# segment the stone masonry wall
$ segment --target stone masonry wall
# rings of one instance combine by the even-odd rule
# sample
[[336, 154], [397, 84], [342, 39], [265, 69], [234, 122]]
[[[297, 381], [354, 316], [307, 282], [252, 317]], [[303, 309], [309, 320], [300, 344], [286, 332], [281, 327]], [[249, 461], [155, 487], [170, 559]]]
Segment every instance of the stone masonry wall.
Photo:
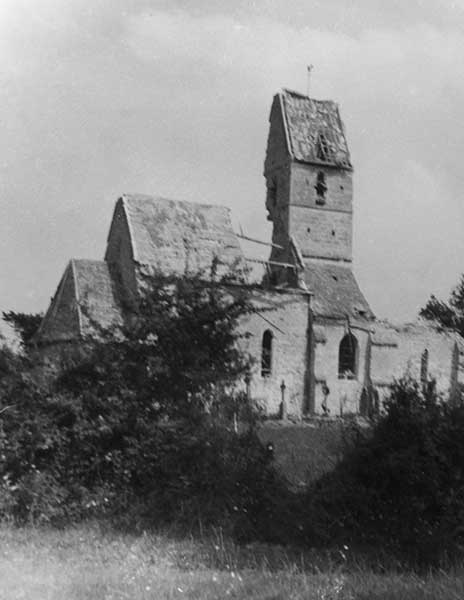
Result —
[[76, 296], [75, 283], [71, 263], [67, 267], [54, 297], [42, 323], [39, 335], [41, 341], [64, 341], [79, 336], [79, 317]]
[[352, 215], [348, 213], [343, 213], [299, 206], [290, 206], [289, 231], [296, 241], [299, 248], [304, 257], [312, 257], [351, 260], [352, 232]]
[[[267, 415], [274, 416], [278, 414], [281, 401], [281, 384], [284, 380], [286, 388], [285, 393], [288, 416], [300, 419], [305, 407], [308, 369], [309, 365], [308, 360], [307, 333], [309, 313], [309, 296], [303, 294], [266, 291], [256, 291], [253, 300], [257, 310], [270, 322], [266, 322], [259, 314], [251, 314], [242, 325], [242, 330], [251, 334], [249, 338], [243, 340], [243, 346], [256, 360], [253, 368], [250, 388], [252, 398], [263, 406]], [[261, 373], [262, 341], [265, 330], [269, 330], [273, 333], [272, 364], [271, 374], [263, 377]]]
[[[268, 188], [266, 204], [270, 220], [273, 222], [272, 242], [287, 249], [288, 244], [289, 195], [290, 185], [288, 174], [288, 167], [282, 167], [270, 173], [267, 183]], [[271, 260], [284, 260], [285, 251], [279, 249], [274, 247], [271, 252]], [[269, 186], [274, 186], [274, 191], [272, 195], [269, 191]]]
[[[455, 353], [456, 336], [450, 332], [439, 331], [425, 324], [419, 324], [401, 327], [397, 329], [397, 346], [379, 346], [373, 345], [371, 349], [371, 383], [381, 391], [384, 397], [388, 391], [388, 386], [394, 378], [398, 379], [407, 373], [417, 380], [421, 378], [421, 359], [424, 349], [428, 349], [428, 365], [427, 374], [429, 379], [435, 379], [437, 383], [437, 389], [446, 396], [450, 391], [453, 357]], [[458, 366], [456, 377], [458, 383], [463, 381], [463, 368]]]
[[130, 234], [126, 217], [121, 202], [118, 202], [114, 215], [108, 238], [105, 259], [108, 263], [113, 279], [121, 294], [124, 301], [130, 304], [134, 302], [137, 297], [138, 291], [136, 276], [136, 266], [133, 259], [132, 248], [130, 238]]
[[[333, 167], [319, 166], [297, 163], [292, 163], [291, 170], [291, 177], [292, 181], [291, 192], [291, 204], [317, 208], [321, 210], [335, 210], [347, 212], [352, 212], [352, 199], [353, 195], [352, 172], [344, 169], [337, 169]], [[327, 189], [325, 196], [325, 204], [321, 206], [317, 204], [318, 195], [316, 190], [317, 176], [319, 172], [325, 173]]]
[[[293, 163], [291, 169], [289, 232], [295, 239], [303, 255], [309, 257], [325, 257], [335, 259], [351, 260], [352, 256], [352, 177], [351, 172], [340, 169], [324, 168]], [[324, 172], [326, 176], [327, 191], [324, 200], [324, 204], [317, 204], [317, 193], [315, 188], [318, 172]]]
[[270, 126], [269, 130], [264, 168], [264, 173], [266, 177], [275, 170], [289, 163], [290, 158], [287, 146], [287, 141], [279, 99], [276, 95], [272, 105], [269, 120]]
[[367, 351], [369, 333], [363, 330], [352, 328], [351, 332], [356, 338], [358, 343], [357, 374], [356, 378], [352, 380], [338, 378], [339, 349], [340, 343], [347, 331], [345, 325], [327, 323], [322, 328], [325, 338], [325, 342], [316, 342], [315, 347], [314, 373], [315, 377], [315, 414], [323, 414], [322, 405], [324, 399], [323, 384], [327, 385], [330, 391], [327, 397], [327, 405], [331, 416], [339, 416], [343, 414], [359, 412], [359, 403], [362, 389], [365, 383]]
[[[288, 152], [286, 136], [278, 97], [276, 96], [273, 103], [269, 120], [270, 124], [264, 169], [264, 175], [266, 179], [266, 208], [268, 212], [268, 220], [273, 222], [272, 242], [282, 246], [286, 249], [288, 244], [288, 210], [290, 190], [290, 156]], [[287, 259], [286, 252], [274, 247], [271, 253], [271, 261], [283, 261]]]

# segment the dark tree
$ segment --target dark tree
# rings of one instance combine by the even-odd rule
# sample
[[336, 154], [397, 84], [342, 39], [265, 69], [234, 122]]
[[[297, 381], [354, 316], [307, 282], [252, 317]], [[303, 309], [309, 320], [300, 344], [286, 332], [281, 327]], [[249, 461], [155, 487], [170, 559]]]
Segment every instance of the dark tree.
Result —
[[43, 318], [43, 313], [26, 313], [9, 311], [2, 313], [2, 317], [5, 322], [10, 325], [19, 336], [21, 340], [22, 345], [26, 346], [38, 329]]
[[237, 326], [241, 318], [252, 310], [246, 289], [223, 282], [207, 284], [200, 276], [179, 279], [160, 277], [146, 278], [145, 289], [137, 307], [120, 329], [102, 332], [100, 341], [89, 341], [84, 358], [79, 360], [75, 367], [67, 370], [61, 381], [67, 391], [88, 389], [103, 398], [116, 397], [134, 398], [139, 412], [144, 409], [148, 411], [147, 418], [189, 416], [197, 415], [216, 409], [222, 395], [226, 396], [237, 380], [244, 377], [250, 366], [249, 359], [239, 348], [240, 333]]
[[464, 337], [464, 275], [462, 275], [458, 284], [453, 290], [447, 302], [437, 299], [433, 294], [424, 306], [420, 311], [420, 316], [428, 320], [433, 321], [440, 326], [454, 330]]
[[252, 427], [235, 427], [246, 416], [253, 416], [242, 388], [250, 360], [240, 349], [240, 321], [252, 308], [247, 288], [226, 281], [206, 283], [199, 277], [173, 279], [147, 278], [145, 292], [123, 326], [111, 331], [99, 330], [99, 339], [87, 340], [63, 361], [61, 372], [41, 368], [40, 355], [10, 353], [0, 357], [0, 518], [11, 515], [20, 522], [38, 520], [60, 522], [95, 515], [118, 515], [127, 524], [127, 519], [184, 522], [190, 531], [193, 523], [228, 525], [241, 535], [253, 530], [267, 500], [276, 496], [277, 480], [268, 466], [270, 460]]

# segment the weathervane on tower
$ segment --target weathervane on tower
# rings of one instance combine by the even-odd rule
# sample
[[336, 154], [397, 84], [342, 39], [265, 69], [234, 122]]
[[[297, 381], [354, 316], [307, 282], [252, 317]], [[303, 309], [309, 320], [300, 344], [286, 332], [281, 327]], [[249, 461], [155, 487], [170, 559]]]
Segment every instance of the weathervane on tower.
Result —
[[314, 65], [312, 64], [308, 65], [307, 66], [307, 94], [308, 98], [310, 94], [310, 89], [311, 75]]

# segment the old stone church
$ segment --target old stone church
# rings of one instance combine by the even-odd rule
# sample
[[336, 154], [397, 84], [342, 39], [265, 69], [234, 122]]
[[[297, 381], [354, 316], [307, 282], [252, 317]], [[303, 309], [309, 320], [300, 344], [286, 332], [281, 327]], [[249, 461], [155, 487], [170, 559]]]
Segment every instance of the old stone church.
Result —
[[[242, 326], [250, 333], [247, 348], [257, 361], [248, 387], [252, 397], [260, 403], [269, 416], [282, 411], [282, 398], [288, 416], [297, 419], [316, 414], [337, 415], [368, 412], [384, 397], [392, 380], [407, 372], [423, 383], [435, 378], [439, 391], [454, 398], [464, 380], [461, 359], [464, 347], [459, 336], [449, 331], [439, 331], [427, 323], [419, 322], [398, 327], [376, 319], [355, 278], [352, 260], [353, 168], [338, 105], [332, 101], [319, 101], [290, 90], [283, 90], [273, 98], [264, 170], [268, 217], [273, 226], [271, 250], [261, 283], [249, 282], [257, 310]], [[121, 322], [124, 317], [122, 306], [136, 300], [144, 274], [155, 271], [178, 275], [208, 269], [215, 260], [221, 273], [246, 273], [247, 260], [240, 245], [240, 237], [233, 232], [229, 208], [176, 201], [151, 196], [124, 195], [117, 201], [109, 231], [105, 260], [70, 260], [34, 341], [44, 349], [62, 347], [94, 333], [94, 322], [104, 327]]]

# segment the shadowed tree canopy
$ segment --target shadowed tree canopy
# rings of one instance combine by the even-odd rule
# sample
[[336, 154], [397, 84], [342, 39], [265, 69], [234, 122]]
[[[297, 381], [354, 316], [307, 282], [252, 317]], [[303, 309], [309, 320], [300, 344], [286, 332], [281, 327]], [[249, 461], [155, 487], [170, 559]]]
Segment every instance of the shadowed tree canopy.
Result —
[[156, 276], [146, 278], [145, 291], [122, 327], [102, 332], [99, 340], [88, 340], [84, 354], [62, 377], [61, 385], [69, 391], [91, 389], [93, 393], [103, 398], [120, 397], [128, 404], [128, 398], [134, 399], [140, 415], [143, 406], [147, 408], [151, 418], [166, 416], [183, 416], [202, 413], [207, 405], [219, 401], [250, 369], [250, 358], [240, 350], [238, 342], [242, 335], [237, 328], [240, 319], [252, 310], [248, 292], [243, 286], [228, 285], [227, 279], [208, 284], [199, 276], [172, 278]]
[[424, 307], [420, 310], [419, 315], [428, 320], [433, 321], [440, 326], [452, 329], [464, 337], [464, 275], [463, 273], [458, 284], [452, 291], [448, 301], [443, 301], [432, 295]]

